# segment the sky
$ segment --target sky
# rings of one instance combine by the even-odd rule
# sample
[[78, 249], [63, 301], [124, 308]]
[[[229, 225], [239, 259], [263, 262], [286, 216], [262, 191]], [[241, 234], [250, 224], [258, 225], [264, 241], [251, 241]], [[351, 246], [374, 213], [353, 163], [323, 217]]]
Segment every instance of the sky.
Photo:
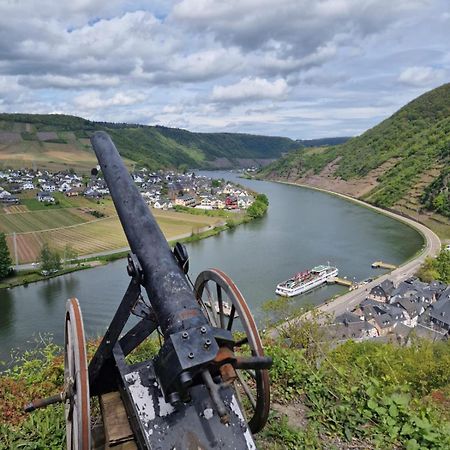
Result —
[[0, 112], [73, 114], [92, 120], [160, 125], [207, 132], [238, 132], [285, 136], [297, 139], [359, 135], [423, 93], [450, 80], [450, 2], [446, 0], [161, 0], [150, 1], [130, 0], [0, 0]]

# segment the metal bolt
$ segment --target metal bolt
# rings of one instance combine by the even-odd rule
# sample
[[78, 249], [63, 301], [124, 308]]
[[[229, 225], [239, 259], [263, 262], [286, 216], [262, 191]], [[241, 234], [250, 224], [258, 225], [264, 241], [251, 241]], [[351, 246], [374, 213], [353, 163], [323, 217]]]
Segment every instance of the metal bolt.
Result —
[[[169, 402], [172, 406], [176, 406], [180, 404], [181, 403], [181, 399], [179, 394], [176, 392], [172, 392], [174, 393], [169, 394]], [[156, 424], [155, 427], [156, 428], [157, 428]]]
[[183, 372], [180, 376], [180, 382], [183, 386], [187, 386], [191, 384], [192, 383], [192, 379], [191, 375], [187, 372]]
[[184, 331], [182, 334], [182, 338], [185, 339], [186, 339], [190, 336], [189, 335], [187, 331]]
[[202, 334], [205, 334], [207, 330], [206, 327], [202, 326], [200, 330]]
[[208, 340], [205, 340], [205, 348], [207, 348], [211, 345], [211, 341], [210, 339], [206, 339]]
[[194, 353], [192, 352], [191, 351], [188, 355], [189, 360], [190, 359], [193, 359], [194, 357]]

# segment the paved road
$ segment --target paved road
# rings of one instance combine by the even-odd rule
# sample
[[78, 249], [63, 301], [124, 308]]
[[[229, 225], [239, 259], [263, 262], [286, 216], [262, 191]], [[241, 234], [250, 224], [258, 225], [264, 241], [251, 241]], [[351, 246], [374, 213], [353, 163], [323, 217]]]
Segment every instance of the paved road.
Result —
[[[432, 230], [421, 224], [403, 216], [384, 210], [348, 196], [316, 188], [311, 188], [325, 192], [333, 194], [354, 202], [373, 209], [385, 215], [390, 216], [411, 226], [420, 232], [425, 237], [425, 245], [421, 253], [411, 260], [389, 273], [385, 274], [371, 282], [353, 291], [351, 291], [331, 301], [316, 308], [318, 310], [324, 313], [333, 314], [336, 316], [353, 309], [366, 298], [368, 292], [375, 286], [379, 284], [386, 279], [390, 279], [396, 284], [414, 275], [423, 263], [426, 257], [434, 257], [441, 251], [441, 240]], [[309, 188], [311, 186], [302, 186]]]

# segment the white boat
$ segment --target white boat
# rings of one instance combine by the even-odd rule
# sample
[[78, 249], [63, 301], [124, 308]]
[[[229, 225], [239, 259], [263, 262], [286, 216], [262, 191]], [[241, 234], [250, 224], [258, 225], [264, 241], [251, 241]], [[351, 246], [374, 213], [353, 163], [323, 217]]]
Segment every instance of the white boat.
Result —
[[275, 293], [281, 296], [290, 297], [304, 293], [320, 285], [325, 283], [330, 279], [337, 276], [338, 272], [338, 269], [329, 265], [320, 265], [306, 271], [298, 273], [291, 278], [278, 284]]

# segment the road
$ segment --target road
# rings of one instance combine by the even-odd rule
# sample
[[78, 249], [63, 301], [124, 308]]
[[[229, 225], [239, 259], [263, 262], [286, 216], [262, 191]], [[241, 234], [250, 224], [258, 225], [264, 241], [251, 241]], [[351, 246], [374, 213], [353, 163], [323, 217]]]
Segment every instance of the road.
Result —
[[[396, 269], [377, 278], [364, 286], [340, 296], [333, 300], [321, 305], [315, 309], [321, 312], [337, 316], [347, 311], [351, 311], [364, 300], [371, 289], [386, 279], [391, 279], [396, 284], [414, 275], [427, 257], [435, 257], [441, 251], [441, 240], [435, 233], [424, 225], [395, 213], [390, 212], [345, 195], [328, 191], [323, 189], [310, 187], [305, 185], [300, 186], [318, 190], [335, 195], [370, 208], [378, 212], [396, 219], [409, 225], [421, 233], [424, 237], [425, 241], [425, 245], [423, 249], [414, 259], [407, 262]], [[295, 183], [286, 183], [295, 185]], [[296, 318], [291, 320], [295, 322]]]

